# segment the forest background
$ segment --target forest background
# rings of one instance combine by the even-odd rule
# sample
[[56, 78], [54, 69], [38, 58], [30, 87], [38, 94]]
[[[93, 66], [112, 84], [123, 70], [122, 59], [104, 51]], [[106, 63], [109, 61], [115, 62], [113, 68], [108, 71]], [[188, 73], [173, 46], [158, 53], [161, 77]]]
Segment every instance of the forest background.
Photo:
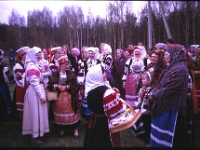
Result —
[[[80, 6], [64, 6], [63, 10], [58, 13], [57, 16], [53, 16], [52, 12], [49, 8], [45, 7], [41, 10], [37, 10], [29, 11], [26, 19], [15, 10], [13, 9], [9, 18], [9, 24], [0, 24], [0, 49], [3, 49], [7, 53], [9, 48], [13, 47], [14, 51], [22, 46], [38, 46], [42, 48], [46, 47], [48, 48], [52, 45], [60, 45], [67, 44], [70, 48], [76, 47], [80, 49], [83, 46], [91, 46], [98, 47], [103, 42], [111, 45], [114, 55], [117, 48], [125, 49], [130, 44], [136, 45], [138, 42], [142, 42], [148, 50], [149, 49], [148, 44], [148, 9], [147, 5], [142, 8], [139, 17], [134, 14], [129, 1], [112, 1], [107, 5], [106, 12], [106, 18], [101, 18], [100, 16], [94, 17], [90, 11], [85, 16]], [[167, 21], [173, 38], [175, 42], [186, 46], [187, 47], [192, 44], [196, 44], [200, 43], [200, 1], [162, 1]], [[167, 38], [167, 35], [157, 1], [151, 1], [152, 15], [152, 22], [153, 26], [152, 33], [152, 45], [161, 42], [165, 42]]]

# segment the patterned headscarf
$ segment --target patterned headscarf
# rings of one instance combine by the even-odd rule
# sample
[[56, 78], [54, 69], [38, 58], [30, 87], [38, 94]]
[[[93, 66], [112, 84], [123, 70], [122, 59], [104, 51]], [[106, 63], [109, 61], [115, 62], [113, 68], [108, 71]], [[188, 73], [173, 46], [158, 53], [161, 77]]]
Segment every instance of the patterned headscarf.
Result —
[[177, 44], [173, 44], [171, 45], [167, 45], [165, 49], [165, 51], [167, 51], [170, 55], [170, 65], [172, 62], [179, 61], [181, 59], [186, 59], [186, 50], [184, 46]]
[[165, 50], [167, 45], [163, 43], [158, 43], [155, 45], [155, 49], [161, 49]]

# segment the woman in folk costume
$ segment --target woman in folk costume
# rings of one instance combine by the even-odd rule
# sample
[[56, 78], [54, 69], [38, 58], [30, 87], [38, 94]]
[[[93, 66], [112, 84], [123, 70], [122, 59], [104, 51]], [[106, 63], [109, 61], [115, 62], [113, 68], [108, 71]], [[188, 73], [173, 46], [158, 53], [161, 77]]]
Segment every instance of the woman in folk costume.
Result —
[[14, 79], [13, 75], [11, 74], [9, 69], [2, 60], [4, 52], [4, 51], [0, 49], [0, 120], [11, 120], [12, 114], [12, 102], [9, 89], [7, 84], [9, 83], [13, 83]]
[[112, 87], [116, 87], [115, 79], [114, 78], [111, 72], [112, 64], [113, 63], [112, 50], [111, 46], [105, 43], [102, 43], [101, 48], [101, 55], [100, 53], [99, 58], [101, 62], [101, 63], [105, 70], [107, 75], [107, 79], [109, 82], [111, 86]]
[[49, 69], [50, 67], [51, 72], [53, 72], [57, 71], [59, 67], [59, 63], [57, 61], [58, 58], [65, 55], [63, 49], [62, 51], [62, 47], [58, 46], [59, 47], [54, 47], [51, 49], [52, 53], [53, 54], [52, 59], [49, 64]]
[[23, 110], [24, 100], [25, 90], [26, 92], [25, 85], [25, 67], [24, 67], [26, 56], [27, 51], [30, 49], [28, 46], [24, 46], [26, 47], [22, 47], [16, 51], [17, 53], [17, 62], [14, 66], [13, 69], [14, 79], [16, 83], [13, 99], [13, 102], [15, 102], [16, 108], [18, 115], [18, 117], [21, 121], [23, 118]]
[[42, 69], [43, 79], [44, 85], [46, 88], [46, 84], [47, 86], [49, 76], [53, 75], [51, 74], [51, 70], [50, 70], [48, 61], [45, 59], [43, 52], [42, 51], [41, 59], [40, 57], [39, 65], [40, 65]]
[[50, 50], [47, 48], [43, 48], [42, 51], [42, 56], [49, 64], [50, 54]]
[[186, 139], [184, 117], [186, 113], [186, 103], [188, 92], [188, 77], [189, 71], [187, 65], [186, 52], [184, 47], [180, 45], [176, 44], [166, 45], [165, 51], [170, 54], [170, 60], [169, 65], [161, 75], [158, 81], [157, 87], [153, 89], [149, 96], [153, 103], [152, 108], [152, 115], [150, 147], [184, 147], [187, 142]]
[[[184, 117], [184, 122], [183, 126], [185, 126], [185, 130], [187, 138], [186, 143], [187, 141], [186, 146], [193, 146], [194, 142], [194, 115], [192, 114], [197, 114], [198, 112], [198, 104], [196, 94], [195, 82], [194, 78], [194, 74], [192, 68], [193, 63], [187, 54], [186, 55], [188, 63], [188, 68], [189, 72], [188, 77], [189, 82], [188, 83], [188, 92], [186, 104], [186, 115]], [[165, 54], [165, 60], [168, 65], [170, 64], [170, 53], [166, 51]]]
[[[58, 71], [59, 67], [58, 58], [60, 58], [60, 57], [65, 55], [64, 50], [63, 51], [62, 47], [58, 46], [59, 47], [53, 47], [51, 50], [53, 55], [52, 60], [49, 65], [49, 71], [52, 73]], [[49, 108], [48, 106], [49, 110], [49, 119], [52, 119], [54, 115], [53, 112], [54, 107], [53, 104], [54, 106], [54, 101], [50, 101], [49, 104]]]
[[125, 89], [125, 98], [126, 102], [134, 108], [136, 107], [137, 96], [138, 90], [139, 89], [141, 85], [140, 84], [141, 74], [144, 69], [144, 59], [146, 55], [146, 50], [142, 47], [137, 46], [134, 50], [133, 55], [133, 56], [126, 61], [123, 78], [122, 77], [123, 82], [123, 86]]
[[41, 55], [41, 49], [38, 47], [34, 47], [30, 49], [29, 49], [26, 55], [25, 64], [25, 69], [26, 67], [25, 74], [25, 83], [27, 87], [24, 100], [24, 111], [23, 116], [22, 131], [22, 135], [32, 134], [32, 142], [40, 145], [41, 141], [37, 138], [42, 137], [43, 137], [45, 133], [49, 132], [49, 125], [47, 105], [46, 95], [44, 85], [42, 81], [43, 81], [42, 68], [38, 65]]
[[[85, 96], [87, 97], [88, 107], [92, 112], [92, 115], [88, 124], [85, 135], [84, 143], [84, 147], [120, 147], [121, 145], [120, 138], [120, 134], [119, 132], [113, 133], [110, 132], [109, 127], [109, 119], [110, 119], [115, 116], [120, 112], [123, 111], [123, 107], [122, 103], [117, 97], [117, 92], [110, 86], [108, 81], [107, 80], [107, 76], [104, 68], [101, 64], [97, 64], [89, 69], [87, 75], [86, 74], [85, 91]], [[107, 107], [109, 103], [110, 104], [114, 107]]]
[[[142, 46], [136, 46], [133, 52], [134, 53], [130, 55], [132, 56], [128, 58], [125, 64], [124, 73], [122, 78], [123, 82], [124, 85], [126, 81], [128, 76], [131, 72], [132, 65], [133, 65], [135, 60], [140, 60], [144, 61], [144, 57], [145, 58], [147, 53], [146, 52], [145, 48]], [[144, 62], [143, 63], [144, 65]]]
[[47, 88], [50, 91], [57, 91], [58, 93], [58, 97], [56, 101], [54, 103], [54, 123], [55, 127], [59, 128], [60, 132], [59, 137], [63, 137], [66, 128], [67, 129], [73, 129], [74, 131], [74, 138], [77, 139], [79, 138], [78, 127], [80, 120], [79, 101], [78, 99], [79, 85], [77, 81], [77, 78], [74, 72], [73, 72], [69, 69], [69, 65], [70, 63], [67, 56], [66, 55], [61, 57], [57, 60], [58, 62], [60, 67], [58, 71], [54, 72], [50, 78], [49, 81]]
[[88, 59], [83, 62], [82, 63], [81, 65], [82, 69], [80, 71], [82, 70], [82, 75], [79, 71], [78, 77], [77, 77], [79, 81], [82, 76], [82, 80], [80, 81], [84, 84], [79, 84], [81, 85], [80, 92], [82, 96], [81, 105], [81, 111], [82, 117], [86, 119], [86, 121], [88, 121], [91, 114], [92, 113], [90, 109], [88, 109], [87, 100], [87, 99], [84, 94], [85, 86], [84, 88], [85, 78], [87, 73], [89, 68], [90, 68], [95, 65], [99, 64], [102, 62], [98, 59], [97, 58], [99, 49], [95, 47], [87, 47], [87, 49]]
[[150, 53], [150, 57], [151, 63], [146, 66], [145, 69], [145, 70], [149, 70], [147, 71], [151, 72], [152, 76], [152, 83], [151, 83], [153, 87], [156, 87], [157, 85], [158, 80], [163, 71], [166, 69], [167, 65], [164, 59], [165, 54], [164, 50], [166, 46], [166, 45], [162, 43], [158, 43], [157, 45], [156, 43], [155, 50]]

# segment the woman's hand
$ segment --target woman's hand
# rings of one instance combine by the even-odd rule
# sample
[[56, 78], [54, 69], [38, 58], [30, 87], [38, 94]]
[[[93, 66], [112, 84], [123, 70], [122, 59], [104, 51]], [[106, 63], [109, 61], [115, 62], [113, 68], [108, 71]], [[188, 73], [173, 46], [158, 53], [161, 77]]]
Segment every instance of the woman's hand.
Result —
[[151, 91], [148, 95], [149, 100], [152, 100], [152, 97], [153, 93]]
[[46, 103], [48, 101], [44, 98], [42, 98], [41, 101], [42, 103]]
[[61, 92], [66, 91], [66, 86], [60, 85], [57, 86], [57, 87]]
[[114, 87], [112, 89], [117, 92], [119, 93], [119, 92], [118, 88]]

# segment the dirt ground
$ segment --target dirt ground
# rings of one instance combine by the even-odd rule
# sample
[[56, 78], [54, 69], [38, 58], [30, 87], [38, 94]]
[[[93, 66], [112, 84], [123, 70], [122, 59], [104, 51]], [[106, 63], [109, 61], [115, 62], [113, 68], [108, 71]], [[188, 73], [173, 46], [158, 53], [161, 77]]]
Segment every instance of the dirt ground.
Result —
[[[79, 127], [79, 134], [80, 138], [76, 141], [73, 137], [73, 131], [68, 131], [64, 133], [66, 134], [62, 138], [58, 136], [59, 132], [53, 125], [53, 120], [50, 120], [50, 132], [45, 134], [43, 138], [42, 137], [43, 143], [40, 145], [34, 145], [30, 144], [31, 135], [25, 136], [22, 135], [22, 123], [20, 122], [14, 121], [10, 121], [4, 122], [6, 121], [0, 121], [0, 148], [3, 147], [55, 147], [83, 147], [83, 144], [86, 127], [86, 121], [82, 119], [80, 124]], [[146, 144], [142, 141], [135, 137], [132, 132], [131, 128], [121, 131], [121, 146], [124, 147], [146, 147]], [[193, 147], [196, 148], [200, 148], [200, 113], [194, 116], [194, 142]], [[9, 85], [10, 92], [12, 98], [13, 94], [14, 87], [13, 85]]]
[[[0, 122], [0, 147], [82, 147], [83, 145], [84, 138], [86, 126], [86, 123], [83, 119], [79, 127], [79, 134], [80, 138], [76, 141], [73, 137], [73, 131], [66, 131], [64, 137], [58, 137], [59, 131], [53, 127], [53, 120], [50, 120], [50, 132], [45, 134], [42, 140], [45, 142], [40, 145], [31, 145], [30, 142], [31, 136], [22, 136], [22, 123], [20, 122], [12, 121], [4, 122]], [[131, 128], [130, 128], [123, 131], [121, 131], [121, 143], [122, 147], [146, 147], [146, 144], [134, 136], [131, 130]], [[199, 114], [195, 116], [194, 123], [194, 146], [192, 147], [200, 147], [200, 114]]]

